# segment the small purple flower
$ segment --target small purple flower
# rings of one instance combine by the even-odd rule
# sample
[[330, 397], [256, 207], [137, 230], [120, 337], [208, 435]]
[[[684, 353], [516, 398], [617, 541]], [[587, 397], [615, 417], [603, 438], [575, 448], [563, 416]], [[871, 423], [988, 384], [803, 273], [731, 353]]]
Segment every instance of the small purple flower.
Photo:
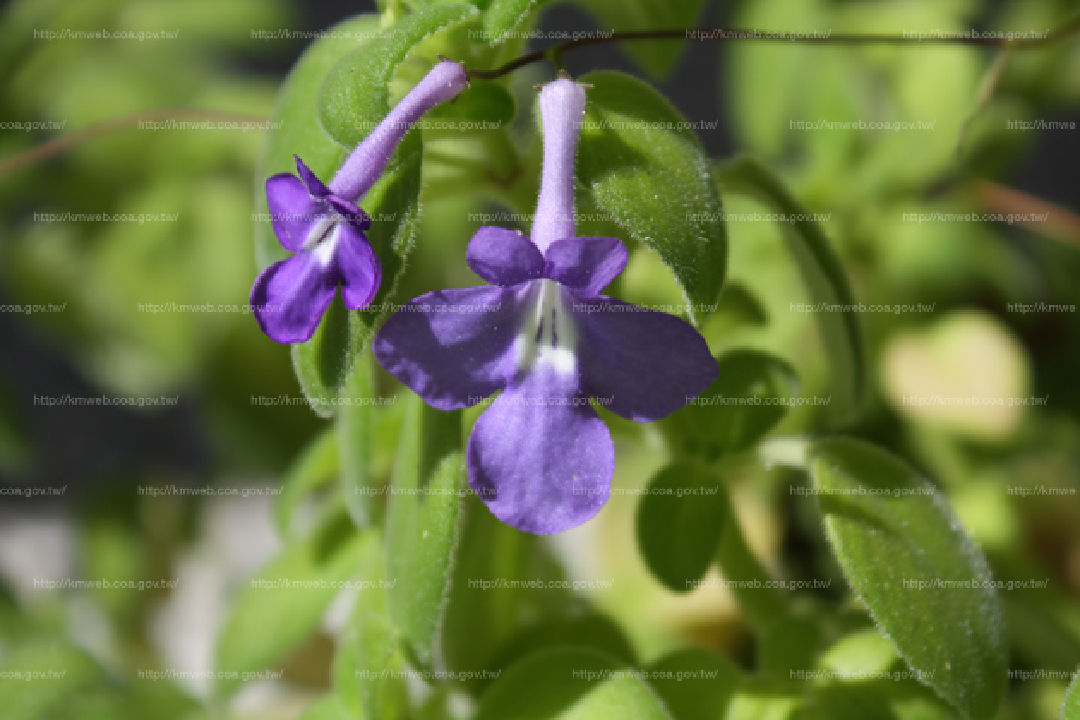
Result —
[[380, 364], [437, 409], [451, 410], [477, 404], [495, 392], [503, 391], [476, 421], [466, 451], [471, 486], [497, 517], [520, 530], [547, 534], [573, 528], [594, 516], [607, 500], [614, 471], [614, 446], [609, 432], [589, 400], [638, 423], [656, 420], [685, 405], [714, 381], [718, 368], [703, 338], [684, 320], [606, 297], [600, 293], [626, 267], [627, 249], [614, 237], [576, 237], [573, 200], [573, 170], [578, 131], [585, 104], [584, 89], [566, 78], [545, 85], [540, 98], [544, 132], [544, 160], [540, 195], [531, 237], [498, 227], [482, 227], [468, 244], [467, 261], [472, 270], [492, 285], [432, 292], [415, 299], [387, 321], [374, 340], [373, 351]]
[[310, 339], [340, 285], [347, 309], [362, 309], [370, 305], [381, 283], [381, 265], [363, 231], [370, 229], [371, 219], [357, 204], [384, 171], [402, 137], [422, 115], [436, 105], [456, 97], [468, 84], [464, 69], [457, 63], [443, 60], [424, 77], [351, 154], [327, 186], [296, 156], [297, 174], [279, 173], [266, 181], [267, 200], [273, 229], [283, 247], [295, 254], [266, 268], [256, 279], [249, 298], [256, 321], [267, 336], [280, 343], [302, 342]]

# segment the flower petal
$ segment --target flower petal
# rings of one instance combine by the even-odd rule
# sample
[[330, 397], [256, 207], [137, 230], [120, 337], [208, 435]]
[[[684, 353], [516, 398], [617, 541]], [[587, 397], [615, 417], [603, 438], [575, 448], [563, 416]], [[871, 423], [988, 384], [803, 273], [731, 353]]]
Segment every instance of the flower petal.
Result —
[[688, 323], [677, 317], [601, 296], [596, 298], [583, 298], [574, 304], [572, 310], [580, 334], [579, 349], [584, 386], [606, 408], [633, 421], [646, 422], [657, 420], [684, 406], [708, 387], [718, 374], [717, 364], [703, 337]]
[[251, 293], [250, 300], [255, 318], [263, 332], [273, 340], [283, 343], [303, 342], [311, 338], [327, 307], [333, 298], [336, 286], [332, 273], [309, 252], [302, 252], [283, 261], [272, 264], [257, 277]]
[[370, 228], [371, 224], [371, 220], [367, 213], [353, 203], [332, 194], [327, 196], [327, 201], [336, 212], [347, 220], [361, 230], [366, 230]]
[[290, 173], [279, 173], [268, 178], [266, 182], [267, 202], [273, 229], [283, 247], [294, 253], [302, 248], [312, 225], [320, 218], [322, 211], [319, 204], [312, 199], [300, 179]]
[[590, 297], [598, 295], [626, 266], [628, 254], [626, 247], [619, 239], [608, 237], [573, 237], [552, 242], [546, 253], [545, 276], [555, 280]]
[[318, 199], [325, 198], [330, 192], [326, 185], [305, 165], [298, 155], [294, 155], [298, 174], [311, 197]]
[[503, 392], [475, 423], [468, 445], [467, 460], [471, 487], [498, 518], [518, 529], [534, 533], [554, 533], [575, 527], [592, 518], [607, 501], [614, 470], [614, 449], [609, 431], [589, 404], [587, 396], [578, 390], [577, 374], [561, 372], [548, 362], [537, 363], [523, 379]]
[[381, 279], [381, 266], [373, 249], [362, 231], [350, 223], [337, 222], [334, 232], [335, 236], [327, 240], [334, 243], [334, 262], [336, 269], [336, 280], [341, 283], [343, 301], [349, 309], [363, 309], [370, 305], [379, 287]]
[[473, 405], [505, 386], [516, 371], [519, 349], [518, 334], [523, 323], [523, 308], [530, 289], [482, 286], [463, 289], [451, 289], [429, 293], [416, 298], [388, 319], [374, 339], [373, 346], [374, 355], [381, 365], [435, 408], [447, 410]]
[[495, 285], [509, 286], [541, 277], [544, 269], [544, 261], [538, 249], [527, 236], [515, 231], [493, 226], [479, 228], [470, 241], [467, 251], [467, 261], [471, 269], [485, 280]]

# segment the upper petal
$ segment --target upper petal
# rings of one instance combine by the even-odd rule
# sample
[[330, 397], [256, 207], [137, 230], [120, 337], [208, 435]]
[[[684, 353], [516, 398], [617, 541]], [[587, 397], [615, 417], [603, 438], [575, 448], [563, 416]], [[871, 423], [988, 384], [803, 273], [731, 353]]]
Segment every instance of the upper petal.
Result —
[[285, 260], [270, 265], [256, 278], [250, 297], [253, 314], [264, 333], [273, 340], [283, 343], [303, 342], [310, 339], [334, 295], [336, 284], [331, 272], [311, 252], [302, 252]]
[[574, 289], [587, 296], [597, 296], [626, 266], [628, 254], [625, 246], [619, 239], [608, 237], [571, 237], [552, 242], [545, 255], [545, 276]]
[[587, 396], [578, 390], [577, 374], [561, 372], [548, 362], [538, 362], [519, 382], [507, 388], [479, 418], [473, 428], [466, 451], [470, 485], [498, 518], [518, 529], [535, 533], [553, 533], [576, 527], [594, 516], [607, 500], [614, 471], [614, 449], [610, 434], [589, 403]]
[[294, 175], [287, 173], [279, 173], [268, 178], [266, 182], [267, 203], [273, 228], [281, 244], [292, 252], [299, 252], [303, 246], [311, 227], [321, 216], [323, 212], [320, 204], [312, 199], [301, 180]]
[[360, 230], [366, 230], [370, 228], [371, 224], [371, 220], [367, 213], [352, 202], [331, 194], [326, 197], [327, 201], [336, 212], [343, 217]]
[[523, 307], [529, 288], [481, 287], [443, 290], [422, 295], [406, 305], [387, 320], [373, 341], [373, 352], [380, 364], [434, 407], [446, 410], [474, 405], [504, 386], [516, 372], [519, 349], [518, 334], [523, 324]]
[[311, 196], [318, 199], [325, 198], [330, 192], [326, 185], [305, 165], [298, 155], [294, 155], [297, 169], [297, 173]]
[[381, 279], [381, 265], [373, 249], [362, 231], [350, 223], [338, 221], [334, 230], [335, 235], [327, 240], [334, 243], [334, 260], [337, 281], [341, 283], [343, 301], [349, 309], [363, 309], [370, 305], [379, 287]]
[[604, 407], [633, 421], [644, 422], [657, 420], [686, 405], [709, 386], [717, 374], [717, 365], [703, 337], [688, 323], [677, 317], [601, 296], [594, 298], [584, 298], [574, 304], [572, 310], [580, 334], [579, 349], [584, 386]]
[[544, 262], [539, 250], [528, 237], [518, 232], [493, 226], [479, 228], [470, 241], [467, 251], [467, 261], [471, 269], [482, 278], [495, 285], [510, 286], [543, 276]]

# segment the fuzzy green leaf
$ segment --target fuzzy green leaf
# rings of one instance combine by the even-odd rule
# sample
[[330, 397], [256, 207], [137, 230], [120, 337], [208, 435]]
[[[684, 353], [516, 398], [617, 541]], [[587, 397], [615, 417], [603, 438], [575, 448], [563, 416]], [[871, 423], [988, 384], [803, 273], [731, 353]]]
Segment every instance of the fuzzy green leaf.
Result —
[[586, 191], [583, 213], [594, 206], [608, 215], [629, 236], [653, 249], [673, 272], [689, 303], [688, 314], [695, 322], [703, 306], [712, 306], [721, 291], [726, 272], [727, 240], [719, 199], [702, 146], [683, 118], [664, 97], [642, 81], [618, 72], [595, 72], [581, 78], [581, 82], [592, 84], [581, 134], [577, 167], [579, 180]]
[[379, 542], [372, 542], [366, 547], [361, 563], [367, 583], [361, 588], [353, 612], [334, 659], [332, 670], [333, 687], [338, 698], [348, 712], [348, 717], [375, 720], [398, 720], [406, 715], [408, 700], [405, 676], [407, 665], [397, 634], [389, 621], [387, 604], [388, 588], [383, 545]]
[[886, 452], [859, 441], [839, 438], [814, 442], [810, 452], [810, 471], [831, 546], [850, 584], [910, 668], [938, 694], [969, 718], [993, 718], [1005, 688], [1007, 654], [1002, 613], [985, 558], [967, 535], [939, 492], [909, 467]]
[[342, 491], [346, 507], [355, 524], [359, 527], [366, 527], [372, 523], [373, 506], [372, 499], [374, 484], [372, 471], [374, 409], [372, 401], [374, 394], [373, 362], [370, 354], [365, 353], [358, 359], [349, 378], [342, 389], [342, 403], [336, 418], [336, 426], [341, 472]]
[[414, 47], [430, 36], [477, 15], [477, 9], [468, 3], [452, 2], [418, 8], [392, 25], [377, 32], [359, 48], [341, 58], [326, 75], [319, 97], [319, 120], [325, 132], [343, 146], [352, 148], [367, 136], [389, 111], [389, 83], [396, 69]]
[[1080, 720], [1080, 671], [1078, 671], [1067, 689], [1061, 712], [1062, 720]]
[[[448, 668], [464, 676], [466, 689], [475, 694], [483, 685], [481, 672], [502, 669], [501, 659], [514, 656], [514, 645], [523, 641], [523, 626], [527, 623], [545, 623], [566, 616], [574, 604], [569, 590], [556, 581], [566, 581], [565, 573], [536, 535], [521, 532], [496, 519], [473, 492], [465, 496], [462, 509], [463, 522], [441, 634], [443, 659]], [[540, 588], [529, 586], [536, 580], [544, 584]]]
[[541, 4], [547, 0], [491, 0], [484, 14], [483, 22], [485, 37], [492, 46], [501, 43], [507, 35], [520, 27], [529, 17], [535, 6]]
[[464, 454], [462, 450], [460, 411], [444, 412], [431, 408], [410, 393], [392, 481], [386, 521], [387, 572], [392, 584], [390, 591], [390, 615], [414, 657], [426, 667], [432, 663], [437, 635], [449, 588], [457, 531], [460, 487], [464, 468]]

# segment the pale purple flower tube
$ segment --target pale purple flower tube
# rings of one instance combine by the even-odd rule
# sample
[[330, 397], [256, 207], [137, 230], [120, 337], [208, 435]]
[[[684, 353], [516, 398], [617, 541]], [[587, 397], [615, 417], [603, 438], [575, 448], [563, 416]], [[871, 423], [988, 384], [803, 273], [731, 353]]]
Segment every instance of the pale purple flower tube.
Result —
[[569, 80], [560, 79], [545, 86], [541, 94], [540, 102], [543, 127], [543, 158], [541, 184], [531, 235], [532, 240], [542, 253], [556, 240], [575, 236], [573, 183], [575, 158], [580, 126], [585, 111], [586, 97], [584, 88]]
[[535, 533], [553, 533], [576, 527], [594, 516], [607, 501], [614, 472], [614, 446], [609, 432], [592, 407], [591, 398], [613, 412], [638, 422], [657, 420], [690, 402], [716, 378], [717, 366], [704, 339], [684, 320], [605, 297], [600, 292], [626, 267], [627, 249], [614, 237], [576, 237], [573, 196], [574, 157], [585, 101], [584, 89], [566, 78], [547, 84], [540, 93], [545, 153], [540, 195], [531, 238], [496, 226], [480, 228], [466, 251], [469, 267], [492, 285], [432, 292], [415, 299], [387, 321], [373, 342], [374, 355], [384, 368], [437, 408], [447, 410], [479, 404], [494, 392], [503, 391], [474, 425], [466, 451], [470, 485], [496, 516], [518, 529]]
[[371, 303], [381, 283], [381, 266], [364, 233], [370, 227], [371, 219], [356, 205], [385, 170], [400, 140], [422, 115], [440, 103], [453, 99], [469, 84], [463, 66], [447, 60], [436, 65], [352, 152], [327, 186], [296, 156], [297, 174], [279, 173], [266, 181], [267, 200], [272, 224], [280, 243], [294, 255], [267, 267], [255, 280], [250, 299], [256, 321], [266, 335], [277, 342], [292, 343], [309, 340], [340, 285], [346, 308], [363, 309]]
[[453, 99], [469, 84], [462, 64], [450, 61], [443, 61], [436, 65], [390, 112], [378, 125], [356, 148], [331, 180], [329, 187], [333, 194], [358, 201], [370, 188], [384, 171], [397, 146], [408, 130], [427, 112], [439, 104]]

